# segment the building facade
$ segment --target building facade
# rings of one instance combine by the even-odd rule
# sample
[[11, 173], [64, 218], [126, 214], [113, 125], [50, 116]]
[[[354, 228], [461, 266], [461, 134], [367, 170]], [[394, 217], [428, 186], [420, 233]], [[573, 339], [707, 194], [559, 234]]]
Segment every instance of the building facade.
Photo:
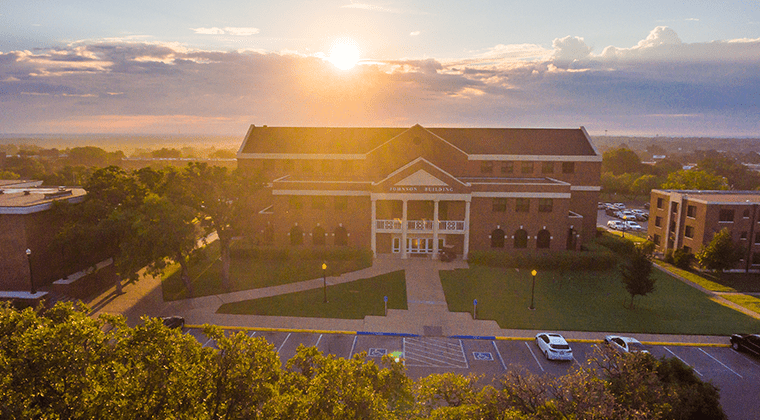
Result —
[[453, 246], [458, 255], [466, 257], [470, 250], [497, 250], [527, 252], [578, 249], [581, 243], [594, 237], [600, 182], [601, 156], [591, 143], [585, 129], [426, 128], [416, 125], [410, 128], [300, 128], [251, 126], [238, 153], [238, 166], [245, 171], [261, 174], [268, 183], [255, 200], [263, 205], [251, 219], [258, 243], [276, 246], [347, 246], [369, 248], [376, 254], [397, 254], [403, 258], [413, 255], [436, 257], [441, 248]]
[[682, 249], [690, 253], [696, 253], [704, 246], [710, 243], [716, 233], [726, 227], [731, 233], [734, 243], [739, 244], [743, 250], [743, 256], [736, 268], [747, 270], [760, 268], [760, 191], [710, 191], [688, 190], [652, 190], [650, 198], [650, 215], [648, 229], [648, 237], [655, 243], [657, 251], [664, 253], [668, 250]]

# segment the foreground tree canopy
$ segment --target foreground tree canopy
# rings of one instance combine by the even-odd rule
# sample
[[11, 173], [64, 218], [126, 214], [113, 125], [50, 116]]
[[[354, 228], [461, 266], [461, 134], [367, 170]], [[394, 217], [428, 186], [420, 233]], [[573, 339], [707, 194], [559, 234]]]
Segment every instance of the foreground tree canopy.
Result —
[[176, 419], [484, 419], [505, 420], [578, 418], [591, 419], [724, 419], [717, 388], [698, 379], [691, 369], [675, 359], [657, 360], [647, 354], [622, 354], [603, 348], [584, 366], [563, 377], [536, 377], [512, 369], [489, 385], [480, 384], [482, 378], [448, 373], [412, 381], [405, 373], [404, 365], [386, 358], [377, 363], [361, 354], [347, 360], [321, 354], [316, 348], [299, 347], [296, 355], [283, 367], [273, 346], [262, 338], [252, 338], [243, 333], [227, 336], [217, 327], [205, 326], [205, 334], [216, 340], [216, 348], [201, 347], [194, 337], [166, 327], [158, 319], [145, 319], [143, 324], [130, 329], [120, 316], [89, 317], [87, 307], [60, 304], [47, 311], [28, 308], [20, 312], [7, 305], [0, 306], [0, 418], [15, 419], [43, 418]]

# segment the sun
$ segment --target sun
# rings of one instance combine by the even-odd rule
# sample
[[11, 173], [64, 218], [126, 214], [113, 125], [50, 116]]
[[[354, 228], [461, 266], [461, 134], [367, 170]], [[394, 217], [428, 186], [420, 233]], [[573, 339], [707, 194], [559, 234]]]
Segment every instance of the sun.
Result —
[[354, 67], [358, 62], [360, 58], [360, 53], [357, 45], [353, 40], [346, 38], [341, 38], [334, 42], [330, 50], [328, 61], [329, 61], [338, 68], [342, 70], [348, 70]]

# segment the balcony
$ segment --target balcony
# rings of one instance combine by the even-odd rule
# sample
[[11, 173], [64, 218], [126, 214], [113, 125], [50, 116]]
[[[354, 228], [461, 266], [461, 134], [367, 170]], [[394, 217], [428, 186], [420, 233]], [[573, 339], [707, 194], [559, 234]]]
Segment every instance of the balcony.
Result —
[[[390, 220], [376, 220], [376, 231], [379, 233], [402, 233], [402, 219], [392, 219]], [[408, 233], [411, 232], [420, 233], [418, 232], [433, 233], [434, 221], [430, 220], [409, 220], [405, 222]], [[438, 229], [439, 233], [463, 233], [465, 230], [465, 221], [438, 221]]]

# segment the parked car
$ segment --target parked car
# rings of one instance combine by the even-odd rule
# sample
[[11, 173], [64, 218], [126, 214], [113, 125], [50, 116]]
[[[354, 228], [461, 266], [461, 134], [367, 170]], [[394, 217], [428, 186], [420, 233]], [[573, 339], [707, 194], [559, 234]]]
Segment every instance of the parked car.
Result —
[[536, 335], [536, 343], [540, 351], [543, 353], [547, 360], [566, 360], [570, 361], [573, 360], [572, 350], [567, 342], [560, 334], [554, 333], [548, 333], [544, 332]]
[[737, 351], [746, 350], [756, 355], [756, 356], [760, 356], [760, 334], [734, 334], [730, 337], [731, 347]]
[[646, 202], [648, 203], [646, 203], [643, 205], [644, 209], [648, 209], [646, 210], [650, 209], [650, 203]]
[[649, 353], [645, 346], [636, 339], [631, 337], [626, 337], [620, 336], [610, 335], [605, 337], [604, 342], [606, 344], [617, 350], [628, 353], [629, 352], [638, 352]]
[[619, 209], [625, 209], [626, 207], [624, 203], [623, 203], [617, 202], [619, 203], [614, 203], [613, 206]]
[[636, 231], [642, 231], [644, 230], [642, 226], [637, 222], [635, 221], [628, 220], [624, 222], [626, 225], [627, 230]]
[[602, 210], [606, 209], [606, 207], [605, 203], [601, 202], [598, 202], [598, 210]]
[[615, 230], [623, 230], [627, 229], [627, 227], [625, 223], [621, 221], [617, 220], [611, 220], [607, 222], [608, 229], [609, 228]]
[[617, 217], [623, 220], [636, 220], [636, 214], [629, 210], [621, 210], [618, 215]]
[[177, 316], [170, 316], [168, 317], [162, 317], [161, 319], [163, 324], [168, 327], [171, 328], [183, 328], [185, 323], [185, 321], [183, 317]]
[[649, 216], [649, 213], [648, 213], [643, 210], [637, 209], [633, 209], [631, 210], [639, 221], [647, 221]]
[[609, 216], [613, 216], [614, 217], [618, 211], [615, 207], [607, 207], [605, 210], [605, 214]]

